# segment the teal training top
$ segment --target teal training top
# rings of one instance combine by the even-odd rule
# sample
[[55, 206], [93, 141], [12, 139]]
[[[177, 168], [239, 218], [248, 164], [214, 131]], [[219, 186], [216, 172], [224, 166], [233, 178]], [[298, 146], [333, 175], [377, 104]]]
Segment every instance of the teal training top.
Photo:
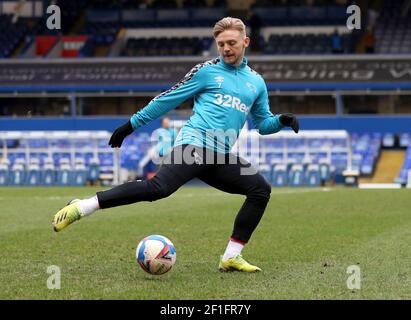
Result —
[[255, 128], [263, 135], [275, 133], [284, 127], [279, 120], [279, 115], [274, 115], [270, 112], [268, 96], [266, 85], [262, 77], [247, 65], [247, 59], [243, 58], [241, 65], [237, 66], [225, 63], [223, 59], [220, 57], [197, 65], [187, 73], [183, 79], [168, 90], [153, 98], [148, 105], [130, 118], [134, 130], [162, 116], [188, 99], [194, 97], [193, 114], [181, 129], [175, 141], [175, 146], [183, 144], [191, 144], [196, 146], [210, 148], [217, 152], [228, 153], [236, 141], [249, 113], [250, 114]]
[[163, 157], [166, 156], [171, 150], [174, 144], [175, 138], [175, 132], [174, 128], [167, 128], [169, 129], [163, 128], [161, 128], [157, 130], [158, 140], [157, 148], [159, 157]]

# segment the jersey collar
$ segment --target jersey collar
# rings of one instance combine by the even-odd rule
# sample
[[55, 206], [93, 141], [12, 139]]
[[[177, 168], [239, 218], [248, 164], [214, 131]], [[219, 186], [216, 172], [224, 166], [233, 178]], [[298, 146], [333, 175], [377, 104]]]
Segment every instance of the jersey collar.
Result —
[[235, 65], [225, 63], [225, 62], [222, 56], [219, 56], [220, 62], [222, 66], [226, 68], [231, 70], [242, 69], [246, 67], [248, 62], [247, 59], [248, 58], [243, 57], [243, 60], [241, 64], [237, 66]]

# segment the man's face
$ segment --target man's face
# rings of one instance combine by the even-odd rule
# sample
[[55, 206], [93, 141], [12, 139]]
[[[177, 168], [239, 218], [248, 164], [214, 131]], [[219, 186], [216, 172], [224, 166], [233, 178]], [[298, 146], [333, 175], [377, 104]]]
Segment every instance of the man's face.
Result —
[[225, 63], [229, 64], [233, 64], [237, 65], [241, 63], [245, 53], [245, 49], [249, 46], [250, 39], [241, 34], [241, 32], [237, 30], [230, 29], [222, 32], [215, 38], [216, 42], [219, 53], [223, 58]]
[[163, 118], [162, 123], [162, 127], [166, 129], [168, 129], [170, 127], [170, 123], [168, 118]]

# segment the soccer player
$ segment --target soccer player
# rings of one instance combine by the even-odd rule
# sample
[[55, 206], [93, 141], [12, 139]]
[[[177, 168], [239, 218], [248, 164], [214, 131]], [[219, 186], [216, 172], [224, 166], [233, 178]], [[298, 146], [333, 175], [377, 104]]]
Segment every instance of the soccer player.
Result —
[[170, 126], [170, 120], [168, 117], [164, 117], [161, 122], [162, 126], [158, 131], [158, 146], [157, 144], [158, 151], [158, 155], [161, 159], [165, 157], [170, 151], [174, 143], [175, 139], [175, 129]]
[[112, 147], [121, 147], [124, 138], [142, 126], [162, 116], [189, 98], [194, 97], [193, 114], [180, 131], [176, 139], [173, 149], [152, 179], [127, 182], [106, 191], [97, 192], [96, 196], [82, 200], [75, 199], [54, 215], [53, 226], [57, 233], [72, 223], [98, 210], [145, 201], [153, 201], [167, 197], [187, 182], [196, 177], [213, 187], [228, 193], [245, 195], [246, 199], [235, 218], [233, 230], [224, 254], [220, 257], [219, 270], [251, 272], [262, 271], [259, 267], [250, 264], [241, 255], [244, 245], [249, 241], [263, 214], [270, 198], [271, 186], [256, 170], [248, 170], [251, 166], [247, 161], [230, 152], [249, 114], [256, 129], [263, 135], [275, 133], [285, 127], [291, 127], [297, 134], [299, 130], [299, 123], [295, 115], [289, 114], [274, 115], [270, 112], [267, 89], [263, 78], [248, 66], [244, 53], [250, 42], [244, 23], [240, 19], [227, 17], [215, 23], [213, 32], [219, 54], [217, 58], [197, 65], [187, 73], [183, 79], [168, 90], [153, 98], [148, 105], [132, 116], [129, 121], [115, 130], [108, 143]]

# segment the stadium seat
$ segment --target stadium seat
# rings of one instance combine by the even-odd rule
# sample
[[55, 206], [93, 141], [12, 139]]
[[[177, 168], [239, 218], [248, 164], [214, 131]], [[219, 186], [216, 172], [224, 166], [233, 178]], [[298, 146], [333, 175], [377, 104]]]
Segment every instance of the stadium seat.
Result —
[[395, 142], [395, 138], [394, 134], [390, 133], [385, 133], [383, 137], [382, 144], [383, 147], [387, 147], [390, 148], [394, 147]]
[[88, 174], [85, 164], [84, 159], [80, 158], [76, 159], [74, 169], [72, 173], [72, 181], [71, 185], [78, 186], [83, 186], [86, 184], [87, 180], [87, 172]]
[[1, 30], [7, 30], [7, 32], [2, 32], [0, 35], [0, 58], [9, 58], [13, 54], [14, 50], [18, 47], [19, 43], [23, 40], [24, 36], [28, 30], [26, 26], [19, 21], [15, 23], [12, 22], [12, 15], [0, 14], [0, 26]]
[[97, 22], [101, 23], [106, 22], [118, 22], [120, 19], [120, 12], [119, 10], [91, 9], [86, 11], [87, 21], [93, 23]]
[[69, 159], [65, 158], [61, 158], [59, 162], [59, 168], [57, 172], [56, 183], [61, 186], [66, 186], [71, 185], [72, 179], [72, 172], [70, 163]]
[[[377, 160], [379, 156], [382, 142], [382, 135], [379, 133], [373, 133], [375, 134], [367, 133], [359, 134], [353, 133], [352, 136], [353, 163], [355, 167], [359, 167], [360, 173], [363, 175], [370, 175], [372, 174]], [[361, 158], [361, 162], [359, 163], [360, 158]]]
[[9, 166], [7, 162], [6, 161], [2, 161], [1, 163], [0, 161], [0, 186], [5, 186], [9, 184], [10, 175]]
[[156, 18], [156, 10], [152, 9], [139, 9], [137, 10], [133, 9], [129, 9], [127, 10], [123, 10], [122, 13], [122, 18], [123, 24], [125, 27], [132, 28], [137, 28], [147, 26], [151, 24]]
[[282, 187], [287, 185], [287, 169], [285, 164], [277, 164], [273, 170], [272, 177], [272, 185], [278, 187]]
[[45, 186], [51, 186], [55, 184], [56, 182], [56, 172], [54, 164], [52, 159], [48, 157], [45, 161], [43, 168], [41, 172], [41, 184]]
[[286, 25], [288, 20], [289, 20], [289, 8], [285, 6], [281, 7], [254, 7], [252, 11], [253, 11], [253, 13], [259, 16], [265, 26], [276, 25]]
[[288, 175], [288, 185], [293, 186], [302, 186], [305, 184], [305, 180], [303, 166], [299, 164], [293, 164], [291, 168]]
[[164, 26], [170, 26], [168, 27], [179, 26], [184, 25], [189, 19], [189, 10], [187, 9], [159, 9], [157, 12], [157, 22]]
[[94, 184], [98, 181], [100, 173], [100, 166], [98, 158], [94, 157], [95, 158], [92, 158], [88, 164], [87, 180], [92, 184]]
[[24, 160], [20, 158], [21, 159], [17, 159], [11, 169], [11, 175], [10, 184], [13, 185], [23, 185], [25, 181], [25, 173], [26, 175], [25, 166], [25, 162]]
[[267, 182], [271, 184], [272, 178], [272, 167], [270, 165], [266, 164], [261, 164], [258, 169], [259, 169], [259, 173], [265, 178]]
[[394, 180], [398, 183], [405, 185], [408, 183], [409, 183], [408, 178], [408, 173], [411, 169], [411, 144], [409, 144], [406, 150], [405, 158], [400, 170], [400, 171], [396, 179]]
[[308, 186], [315, 187], [320, 185], [321, 183], [321, 178], [320, 169], [319, 165], [315, 164], [311, 164], [307, 166], [306, 173], [306, 183]]
[[361, 170], [361, 166], [363, 159], [363, 155], [361, 154], [353, 154], [352, 157], [352, 169], [360, 171]]
[[196, 8], [191, 11], [191, 22], [193, 26], [207, 26], [211, 25], [217, 21], [225, 16], [226, 12], [225, 8]]
[[321, 182], [323, 184], [331, 179], [331, 169], [329, 163], [325, 160], [320, 160], [319, 163], [319, 167]]
[[411, 143], [411, 134], [407, 133], [403, 133], [399, 135], [399, 139], [400, 147], [408, 147]]
[[26, 174], [26, 179], [25, 184], [29, 186], [35, 186], [40, 185], [41, 181], [40, 164], [40, 163], [39, 159], [35, 158], [34, 158], [30, 160]]

